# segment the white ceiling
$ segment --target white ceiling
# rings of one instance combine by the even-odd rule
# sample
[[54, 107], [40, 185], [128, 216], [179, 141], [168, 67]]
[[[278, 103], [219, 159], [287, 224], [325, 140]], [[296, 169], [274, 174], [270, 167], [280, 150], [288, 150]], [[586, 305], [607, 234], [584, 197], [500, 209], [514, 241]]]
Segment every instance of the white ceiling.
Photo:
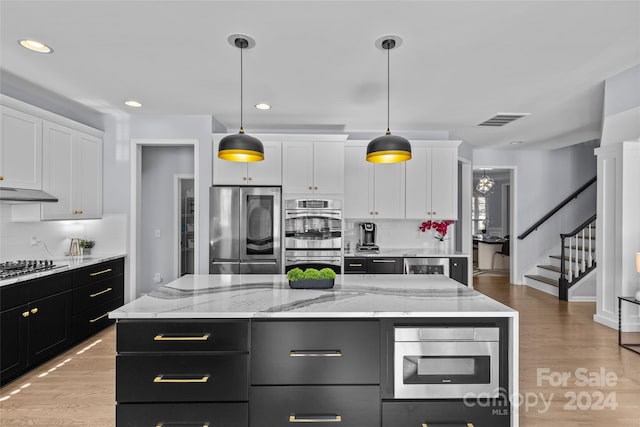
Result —
[[[244, 126], [248, 133], [284, 130], [383, 134], [386, 127], [386, 53], [373, 46], [376, 39], [386, 34], [398, 34], [404, 43], [391, 52], [391, 132], [416, 136], [431, 131], [449, 131], [451, 139], [462, 139], [476, 147], [533, 148], [554, 148], [599, 138], [605, 79], [640, 62], [640, 1], [468, 1], [142, 1], [110, 0], [56, 1], [0, 1], [0, 68], [5, 75], [12, 75], [101, 112], [116, 114], [209, 114], [232, 132], [239, 128], [239, 50], [228, 45], [227, 36], [236, 33], [248, 34], [256, 40], [256, 47], [244, 52]], [[531, 115], [501, 128], [477, 127], [479, 123], [500, 112], [525, 112]], [[38, 39], [55, 48], [52, 55], [35, 54], [20, 47], [16, 41], [22, 38]], [[126, 99], [137, 99], [145, 104], [141, 110], [132, 110], [121, 103]], [[255, 110], [254, 103], [267, 101], [274, 107], [268, 111]], [[509, 142], [518, 140], [525, 141], [516, 147]]]

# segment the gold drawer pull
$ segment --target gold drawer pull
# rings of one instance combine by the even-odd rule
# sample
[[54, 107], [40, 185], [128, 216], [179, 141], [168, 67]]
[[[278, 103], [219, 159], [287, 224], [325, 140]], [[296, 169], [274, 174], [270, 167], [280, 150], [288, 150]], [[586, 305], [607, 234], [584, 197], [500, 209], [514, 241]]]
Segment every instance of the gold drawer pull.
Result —
[[[442, 426], [461, 427], [473, 427], [475, 426], [471, 423], [452, 424], [450, 423], [437, 423], [433, 424], [432, 422], [431, 426], [433, 427]], [[429, 427], [429, 423], [422, 423], [422, 427]]]
[[[173, 426], [180, 427], [180, 426], [184, 427], [186, 425], [183, 423], [166, 423], [160, 422], [156, 424], [156, 427], [169, 427]], [[211, 423], [207, 422], [203, 422], [205, 423], [189, 423], [189, 425], [194, 424], [192, 425], [200, 424], [204, 427], [209, 427]]]
[[109, 314], [109, 312], [107, 312], [102, 315], [94, 319], [89, 320], [89, 323], [94, 323], [108, 316]]
[[92, 294], [90, 294], [90, 298], [94, 298], [95, 297], [109, 292], [113, 290], [111, 287], [109, 287], [99, 292]]
[[2, 176], [0, 176], [0, 181], [4, 180], [4, 177]]
[[22, 313], [22, 317], [27, 318], [25, 317], [29, 317], [30, 313], [29, 311], [26, 311]]
[[394, 263], [397, 261], [395, 260], [391, 260], [379, 259], [375, 259], [371, 261], [375, 263]]
[[301, 350], [290, 350], [290, 357], [341, 357], [342, 355], [341, 350], [313, 350], [309, 351]]
[[333, 414], [329, 415], [298, 415], [294, 414], [289, 416], [289, 423], [314, 423], [337, 422], [341, 422], [342, 420], [341, 416]]
[[350, 263], [349, 266], [352, 267], [361, 267], [364, 265], [360, 263]]
[[37, 307], [35, 308], [34, 308], [30, 310], [31, 314], [32, 314], [36, 315], [34, 314], [38, 313], [39, 309]]
[[165, 379], [163, 375], [159, 375], [154, 378], [153, 382], [156, 383], [204, 383], [208, 382], [209, 375], [204, 375], [199, 377], [191, 378], [166, 378]]
[[90, 276], [95, 276], [107, 273], [113, 271], [111, 270], [113, 269], [109, 268], [107, 269], [92, 273], [90, 273]]
[[210, 336], [209, 332], [204, 334], [196, 335], [177, 335], [163, 334], [159, 334], [154, 337], [154, 341], [207, 341]]

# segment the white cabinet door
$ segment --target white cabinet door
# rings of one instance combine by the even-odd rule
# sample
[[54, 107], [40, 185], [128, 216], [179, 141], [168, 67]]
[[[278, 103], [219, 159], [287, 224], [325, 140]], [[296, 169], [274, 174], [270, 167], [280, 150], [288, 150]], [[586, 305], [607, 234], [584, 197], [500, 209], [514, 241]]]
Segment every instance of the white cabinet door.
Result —
[[431, 148], [427, 147], [416, 147], [415, 144], [412, 148], [412, 159], [406, 162], [405, 206], [406, 210], [405, 215], [407, 219], [428, 219], [430, 210], [430, 200], [428, 200], [429, 189], [427, 188], [431, 180]]
[[394, 164], [373, 164], [374, 174], [374, 207], [373, 211], [376, 218], [397, 219], [405, 217], [405, 163], [396, 163]]
[[217, 157], [218, 148], [219, 142], [214, 145], [214, 150], [213, 157], [214, 155], [213, 168], [213, 185], [247, 185], [247, 163], [243, 162], [236, 162], [224, 160]]
[[75, 136], [72, 155], [72, 168], [73, 192], [72, 203], [78, 207], [79, 214], [73, 215], [74, 218], [91, 219], [102, 218], [103, 196], [102, 139], [87, 134], [77, 133]]
[[46, 121], [43, 124], [43, 190], [58, 198], [58, 203], [42, 203], [41, 208], [42, 219], [52, 220], [59, 219], [67, 219], [75, 217], [74, 213], [78, 208], [73, 206], [73, 183], [74, 177], [72, 160], [74, 130]]
[[1, 114], [0, 127], [1, 138], [0, 143], [0, 186], [34, 189], [42, 189], [42, 120], [38, 118], [14, 109], [3, 106], [0, 109]]
[[269, 185], [278, 186], [282, 184], [282, 142], [263, 142], [264, 150], [264, 161], [247, 163], [247, 184], [252, 185]]
[[313, 164], [314, 176], [314, 192], [326, 194], [343, 194], [345, 190], [344, 187], [344, 166], [345, 148], [343, 142], [313, 142], [314, 149], [313, 152], [314, 160]]
[[433, 147], [431, 150], [431, 160], [430, 164], [431, 174], [431, 184], [426, 186], [429, 191], [426, 196], [431, 202], [431, 218], [436, 219], [457, 219], [458, 215], [457, 207], [458, 197], [457, 148], [443, 147]]
[[354, 146], [348, 146], [344, 148], [344, 204], [343, 209], [345, 218], [371, 218], [373, 210], [373, 196], [372, 191], [373, 169], [372, 165], [365, 160], [366, 154], [366, 147]]
[[41, 207], [41, 219], [46, 220], [102, 218], [102, 139], [54, 123], [43, 121], [43, 189], [58, 198], [58, 203], [43, 203]]
[[285, 142], [283, 145], [283, 193], [311, 194], [314, 190], [313, 173], [313, 152], [314, 148], [313, 143], [307, 142]]

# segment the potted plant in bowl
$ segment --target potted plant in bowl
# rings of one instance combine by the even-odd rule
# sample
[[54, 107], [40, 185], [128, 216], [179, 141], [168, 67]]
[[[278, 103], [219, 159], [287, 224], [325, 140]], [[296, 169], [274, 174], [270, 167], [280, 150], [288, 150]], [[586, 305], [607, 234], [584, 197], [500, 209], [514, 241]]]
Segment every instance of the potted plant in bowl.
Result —
[[80, 240], [79, 245], [82, 249], [83, 256], [84, 255], [89, 255], [91, 254], [91, 250], [95, 245], [95, 241], [91, 240]]
[[313, 268], [309, 268], [303, 271], [301, 268], [294, 268], [287, 273], [290, 288], [299, 289], [325, 289], [332, 288], [334, 285], [336, 274], [331, 268], [325, 268], [318, 270]]

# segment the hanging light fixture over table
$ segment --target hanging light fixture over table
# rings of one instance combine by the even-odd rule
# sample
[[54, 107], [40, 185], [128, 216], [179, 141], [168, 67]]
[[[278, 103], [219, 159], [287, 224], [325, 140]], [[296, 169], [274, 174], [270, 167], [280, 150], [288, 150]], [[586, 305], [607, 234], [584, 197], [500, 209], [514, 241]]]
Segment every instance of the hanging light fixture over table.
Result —
[[410, 141], [400, 136], [391, 134], [389, 127], [389, 78], [390, 70], [389, 51], [396, 46], [396, 42], [397, 36], [384, 36], [379, 47], [387, 51], [387, 129], [385, 135], [376, 138], [369, 142], [367, 149], [367, 153], [366, 160], [374, 163], [395, 163], [407, 161], [412, 158]]
[[479, 178], [475, 186], [475, 189], [480, 195], [485, 197], [491, 194], [494, 190], [494, 186], [495, 182], [493, 179], [486, 175], [486, 170], [483, 170], [483, 177]]
[[258, 139], [244, 133], [243, 122], [243, 50], [250, 47], [250, 40], [254, 46], [255, 42], [247, 36], [237, 35], [232, 35], [229, 39], [235, 46], [240, 49], [240, 131], [236, 134], [225, 136], [220, 142], [218, 152], [218, 158], [225, 160], [239, 162], [255, 162], [264, 160], [264, 148], [262, 142]]

